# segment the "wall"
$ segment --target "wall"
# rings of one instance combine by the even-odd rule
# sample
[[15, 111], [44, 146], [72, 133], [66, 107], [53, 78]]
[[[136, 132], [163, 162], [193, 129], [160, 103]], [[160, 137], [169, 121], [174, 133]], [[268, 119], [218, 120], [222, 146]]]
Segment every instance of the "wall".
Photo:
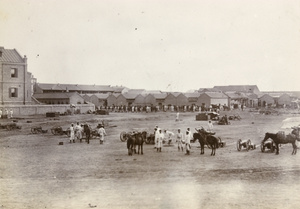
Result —
[[[13, 111], [13, 115], [31, 115], [44, 114], [47, 112], [58, 112], [63, 113], [67, 111], [69, 109], [70, 111], [70, 105], [0, 105], [0, 107], [4, 113], [5, 108], [6, 109], [10, 110], [11, 108]], [[92, 104], [78, 104], [77, 106], [76, 104], [75, 110], [80, 109], [81, 114], [82, 113], [86, 113], [89, 110], [93, 111], [95, 110], [95, 106]]]
[[285, 94], [281, 95], [278, 99], [278, 105], [284, 105], [282, 104], [290, 105], [291, 103], [291, 99], [289, 95]]
[[177, 106], [178, 104], [177, 105], [177, 100], [175, 96], [173, 94], [169, 94], [165, 99], [163, 105], [173, 105]]
[[187, 105], [189, 104], [188, 99], [185, 95], [181, 94], [179, 94], [176, 99], [176, 102], [178, 106], [182, 106]]
[[[3, 95], [1, 96], [2, 104], [3, 105], [7, 104], [11, 104], [18, 105], [26, 103], [26, 104], [31, 102], [31, 85], [30, 80], [28, 81], [28, 77], [31, 77], [31, 74], [28, 74], [26, 68], [26, 64], [10, 64], [2, 63], [1, 75], [3, 72], [3, 78], [2, 76], [3, 82], [1, 79], [1, 92]], [[9, 97], [9, 88], [16, 88], [18, 89], [18, 93], [17, 97]], [[18, 73], [17, 72], [17, 77], [13, 78], [11, 76], [11, 68], [13, 68], [17, 69]], [[2, 99], [3, 96], [3, 101]]]
[[145, 106], [145, 97], [141, 95], [138, 95], [135, 99], [134, 104], [138, 105]]
[[150, 94], [146, 96], [145, 99], [145, 104], [149, 106], [154, 105], [154, 106], [157, 105], [155, 97], [151, 94]]

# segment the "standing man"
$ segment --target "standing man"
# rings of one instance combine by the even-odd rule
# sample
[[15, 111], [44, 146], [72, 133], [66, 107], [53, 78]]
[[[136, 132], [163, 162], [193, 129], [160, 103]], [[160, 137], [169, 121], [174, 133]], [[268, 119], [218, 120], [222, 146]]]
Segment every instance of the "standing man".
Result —
[[189, 155], [190, 153], [191, 143], [190, 145], [191, 139], [189, 131], [186, 131], [185, 139], [186, 149], [186, 154], [184, 155]]
[[[189, 133], [190, 140], [193, 140], [193, 135], [190, 129], [191, 128], [187, 128], [187, 130]], [[190, 146], [190, 148], [191, 148], [191, 147]]]
[[6, 108], [5, 111], [6, 118], [9, 118], [8, 111]]
[[157, 143], [159, 136], [159, 129], [157, 125], [156, 126], [154, 130], [156, 131], [154, 133], [155, 137], [154, 142], [155, 140], [155, 144], [154, 148], [156, 149], [157, 147]]
[[171, 144], [172, 138], [174, 135], [174, 133], [165, 129], [164, 131], [164, 135], [168, 142], [168, 146], [169, 145]]
[[164, 134], [162, 132], [160, 128], [159, 130], [157, 142], [157, 152], [161, 152], [162, 146], [162, 142], [164, 138]]
[[0, 120], [2, 117], [2, 109], [0, 109]]
[[100, 144], [103, 144], [104, 140], [104, 136], [106, 135], [106, 132], [103, 125], [101, 124], [99, 129], [98, 132], [98, 133], [100, 137]]
[[81, 142], [82, 133], [81, 135], [81, 127], [78, 121], [77, 124], [75, 127], [75, 135], [78, 140], [79, 138]]
[[214, 131], [213, 130], [213, 125], [210, 119], [208, 122], [208, 129], [206, 129], [210, 132]]
[[176, 120], [174, 121], [179, 121], [179, 110], [176, 114]]
[[72, 122], [70, 129], [70, 143], [72, 143], [72, 140], [74, 144], [75, 142], [75, 132], [73, 123]]
[[88, 124], [86, 122], [84, 125], [84, 131], [86, 135], [86, 140], [87, 144], [89, 144], [90, 138], [90, 128]]
[[13, 111], [14, 110], [10, 109], [10, 118], [13, 118]]
[[178, 129], [178, 133], [176, 135], [176, 141], [178, 144], [178, 151], [182, 150], [183, 152], [183, 147], [184, 141], [183, 134], [182, 134], [180, 129]]

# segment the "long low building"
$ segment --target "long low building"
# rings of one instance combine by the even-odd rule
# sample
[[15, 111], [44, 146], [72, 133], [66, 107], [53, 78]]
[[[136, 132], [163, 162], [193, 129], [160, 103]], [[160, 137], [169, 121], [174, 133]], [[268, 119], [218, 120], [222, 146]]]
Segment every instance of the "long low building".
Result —
[[35, 94], [32, 96], [40, 102], [40, 103], [49, 104], [84, 104], [85, 102], [83, 97], [81, 96], [76, 92], [68, 92], [64, 93], [49, 93]]

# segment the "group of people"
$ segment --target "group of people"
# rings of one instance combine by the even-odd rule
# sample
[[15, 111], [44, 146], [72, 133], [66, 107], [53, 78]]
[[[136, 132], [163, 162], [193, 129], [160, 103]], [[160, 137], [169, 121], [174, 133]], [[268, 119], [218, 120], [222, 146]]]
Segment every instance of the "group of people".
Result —
[[13, 118], [13, 110], [12, 109], [8, 110], [9, 109], [3, 109], [5, 110], [0, 109], [0, 119], [3, 118]]
[[176, 134], [168, 130], [164, 129], [164, 131], [157, 126], [156, 126], [154, 130], [154, 139], [155, 143], [154, 148], [158, 151], [156, 152], [161, 152], [162, 150], [162, 146], [163, 142], [167, 142], [169, 146], [173, 140], [174, 136], [178, 147], [178, 151], [184, 151], [184, 147], [185, 145], [186, 155], [188, 155], [190, 154], [191, 144], [191, 140], [193, 140], [193, 135], [189, 128], [188, 127], [184, 135], [181, 131], [181, 129], [178, 129]]
[[[177, 144], [178, 151], [182, 151], [183, 152], [185, 147], [186, 153], [184, 154], [188, 155], [190, 154], [191, 146], [191, 142], [193, 139], [193, 134], [190, 129], [191, 128], [187, 128], [185, 132], [182, 132], [180, 128], [178, 129], [176, 134], [166, 129], [165, 128], [163, 132], [157, 125], [154, 129], [154, 141], [155, 143], [154, 148], [158, 151], [156, 152], [161, 152], [163, 142], [167, 142], [169, 146], [175, 137], [175, 141]], [[211, 120], [209, 120], [208, 123], [207, 131], [209, 132], [213, 132], [213, 124]]]
[[[79, 139], [81, 143], [83, 137], [83, 133], [87, 134], [86, 135], [86, 140], [89, 145], [90, 133], [91, 135], [91, 129], [89, 125], [87, 124], [80, 124], [78, 121], [77, 123], [74, 127], [74, 125], [72, 122], [70, 129], [70, 143], [75, 143], [75, 139]], [[103, 124], [99, 124], [97, 127], [97, 133], [100, 138], [100, 144], [103, 144], [104, 140], [104, 136], [107, 135]]]

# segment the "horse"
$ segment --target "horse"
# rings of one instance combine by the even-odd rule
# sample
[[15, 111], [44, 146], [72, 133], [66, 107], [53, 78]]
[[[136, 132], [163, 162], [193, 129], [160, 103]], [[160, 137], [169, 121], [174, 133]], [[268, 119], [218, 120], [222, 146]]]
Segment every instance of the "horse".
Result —
[[[141, 155], [143, 155], [143, 145], [146, 133], [136, 132], [131, 134], [129, 133], [124, 136], [127, 138], [127, 143], [128, 155], [132, 155], [133, 151], [136, 155], [136, 153], [140, 154], [140, 149], [141, 151]], [[138, 146], [138, 151], [137, 153], [136, 151], [136, 146]]]
[[211, 134], [212, 133], [207, 132], [203, 129], [199, 129], [198, 132], [193, 134], [194, 139], [198, 139], [201, 147], [201, 153], [199, 154], [204, 154], [204, 145], [207, 144], [212, 149], [211, 156], [214, 156], [215, 154], [216, 149], [219, 147], [219, 139]]
[[265, 133], [265, 136], [262, 142], [263, 144], [267, 139], [271, 138], [275, 144], [276, 148], [276, 153], [274, 154], [278, 155], [279, 153], [279, 144], [284, 144], [291, 143], [293, 147], [292, 155], [296, 155], [297, 151], [297, 149], [296, 140], [300, 140], [293, 134], [288, 134], [287, 136], [283, 135], [278, 132], [279, 133], [267, 133], [269, 132]]

